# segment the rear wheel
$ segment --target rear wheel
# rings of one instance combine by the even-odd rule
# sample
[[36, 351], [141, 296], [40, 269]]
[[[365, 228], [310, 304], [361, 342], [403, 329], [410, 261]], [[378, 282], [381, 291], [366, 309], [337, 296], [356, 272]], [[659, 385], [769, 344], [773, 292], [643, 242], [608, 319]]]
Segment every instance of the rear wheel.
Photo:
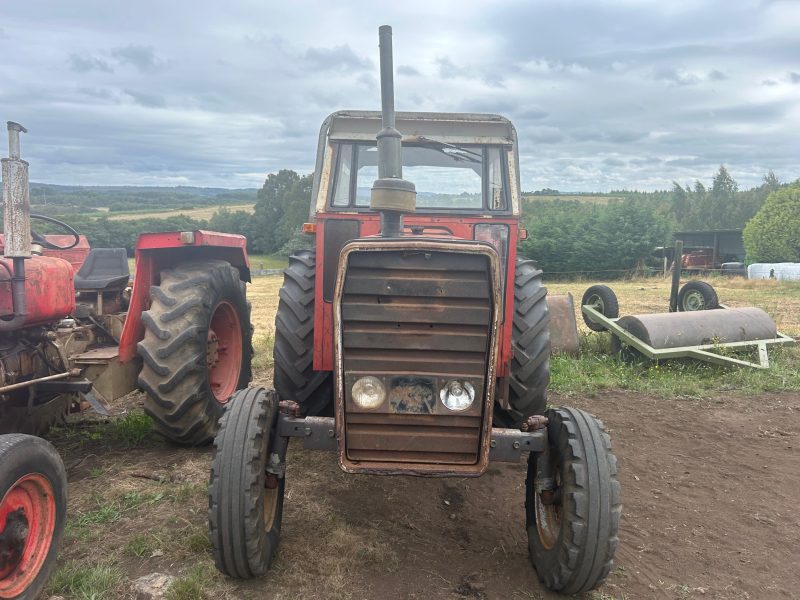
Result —
[[514, 295], [514, 310], [512, 332], [512, 348], [513, 354], [509, 387], [509, 410], [496, 406], [494, 413], [495, 424], [504, 427], [519, 427], [528, 416], [541, 414], [545, 412], [550, 372], [549, 360], [550, 352], [549, 314], [546, 298], [547, 290], [542, 283], [542, 272], [531, 259], [520, 257], [516, 261]]
[[207, 260], [183, 263], [162, 272], [160, 285], [151, 287], [151, 309], [141, 314], [146, 336], [137, 346], [143, 362], [138, 384], [148, 393], [144, 409], [153, 418], [158, 431], [175, 442], [196, 445], [210, 442], [213, 438], [225, 405], [236, 390], [247, 385], [251, 377], [252, 331], [244, 289], [240, 282], [238, 270], [225, 261]]
[[225, 411], [219, 431], [214, 442], [215, 450], [212, 464], [209, 491], [209, 526], [215, 564], [221, 572], [231, 577], [248, 579], [266, 574], [277, 550], [280, 534], [285, 486], [285, 478], [268, 477], [266, 470], [275, 438], [275, 428], [278, 412], [276, 393], [271, 390], [248, 388], [237, 393]]
[[63, 533], [65, 521], [67, 481], [63, 463], [54, 448], [42, 439], [22, 434], [0, 435], [0, 600], [32, 599], [38, 597], [55, 562], [57, 547]]
[[290, 257], [288, 266], [284, 271], [284, 282], [279, 294], [279, 302], [275, 323], [276, 335], [274, 347], [274, 385], [280, 398], [293, 400], [299, 404], [304, 414], [309, 415], [332, 414], [333, 388], [332, 372], [313, 370], [316, 252], [304, 250]]
[[616, 459], [611, 450], [610, 438], [605, 432], [602, 424], [591, 415], [578, 409], [564, 407], [547, 411], [550, 470], [552, 474], [552, 489], [537, 490], [537, 461], [544, 460], [545, 454], [530, 453], [526, 489], [526, 520], [531, 560], [539, 578], [549, 589], [567, 594], [573, 594], [593, 589], [602, 583], [610, 571], [618, 541], [617, 535], [621, 510], [619, 484], [616, 479]]
[[678, 310], [684, 312], [716, 309], [719, 305], [718, 297], [714, 288], [709, 284], [703, 281], [693, 280], [686, 283], [680, 290], [678, 294]]

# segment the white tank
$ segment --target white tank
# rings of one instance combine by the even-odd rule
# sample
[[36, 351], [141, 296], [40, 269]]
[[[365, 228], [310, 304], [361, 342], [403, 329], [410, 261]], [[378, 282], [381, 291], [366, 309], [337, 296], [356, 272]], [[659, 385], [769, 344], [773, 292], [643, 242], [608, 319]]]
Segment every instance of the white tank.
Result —
[[800, 281], [800, 263], [754, 263], [748, 266], [748, 279], [770, 279]]

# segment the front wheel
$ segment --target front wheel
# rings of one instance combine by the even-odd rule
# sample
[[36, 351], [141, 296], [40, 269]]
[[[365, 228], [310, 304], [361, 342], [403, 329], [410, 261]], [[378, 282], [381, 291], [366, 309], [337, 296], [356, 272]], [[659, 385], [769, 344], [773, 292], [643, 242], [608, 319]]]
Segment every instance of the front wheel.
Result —
[[531, 560], [540, 580], [550, 589], [564, 594], [573, 594], [590, 590], [600, 585], [610, 572], [618, 540], [617, 535], [621, 511], [619, 483], [616, 478], [616, 459], [611, 450], [610, 439], [600, 422], [587, 413], [578, 409], [563, 407], [547, 411], [549, 448], [550, 486], [537, 481], [537, 460], [543, 460], [547, 454], [530, 453], [526, 486], [526, 520]]
[[41, 591], [55, 562], [57, 549], [65, 526], [67, 483], [65, 469], [59, 456], [51, 444], [39, 438], [22, 434], [0, 435], [0, 597], [4, 600], [35, 599]]
[[212, 463], [209, 491], [209, 527], [215, 564], [219, 571], [231, 577], [245, 579], [261, 576], [266, 573], [277, 551], [280, 535], [285, 487], [285, 477], [267, 476], [268, 461], [273, 448], [278, 411], [276, 392], [259, 388], [247, 388], [236, 393], [227, 407], [221, 421], [219, 431], [214, 441], [215, 450]]

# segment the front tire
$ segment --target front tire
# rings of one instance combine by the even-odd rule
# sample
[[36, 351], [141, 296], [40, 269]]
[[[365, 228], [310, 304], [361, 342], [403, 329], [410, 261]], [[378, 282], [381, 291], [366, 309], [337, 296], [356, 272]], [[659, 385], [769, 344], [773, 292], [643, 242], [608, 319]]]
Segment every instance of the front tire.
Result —
[[151, 308], [141, 314], [146, 334], [137, 347], [143, 362], [138, 385], [147, 392], [145, 411], [153, 418], [157, 432], [180, 444], [199, 445], [208, 443], [213, 439], [226, 403], [235, 391], [246, 386], [251, 378], [252, 332], [244, 288], [241, 284], [238, 270], [225, 261], [208, 260], [181, 263], [170, 269], [162, 271], [160, 285], [151, 287]]
[[547, 290], [542, 283], [542, 272], [531, 259], [520, 257], [516, 260], [514, 295], [514, 310], [512, 332], [512, 350], [513, 354], [509, 384], [509, 410], [495, 406], [493, 419], [496, 425], [503, 427], [519, 427], [528, 416], [543, 414], [546, 408], [547, 392], [550, 376], [550, 344], [549, 313], [546, 298]]
[[7, 600], [30, 600], [38, 597], [55, 563], [58, 545], [62, 537], [66, 518], [67, 486], [66, 474], [62, 461], [51, 444], [39, 438], [22, 434], [0, 435], [0, 598]]
[[537, 462], [543, 455], [530, 453], [526, 489], [526, 519], [531, 560], [540, 580], [550, 589], [565, 594], [573, 594], [590, 590], [600, 585], [610, 572], [618, 540], [617, 535], [621, 511], [619, 483], [616, 478], [616, 459], [611, 450], [610, 439], [600, 422], [591, 415], [578, 409], [564, 407], [547, 411], [548, 423], [547, 427], [552, 475], [555, 486], [549, 499], [535, 489]]
[[285, 477], [277, 478], [277, 484], [269, 488], [266, 470], [274, 439], [278, 410], [276, 393], [271, 390], [249, 388], [238, 392], [227, 407], [214, 443], [215, 449], [212, 465], [209, 492], [209, 526], [215, 564], [222, 573], [235, 578], [248, 579], [265, 574], [274, 558], [279, 543], [285, 487]]

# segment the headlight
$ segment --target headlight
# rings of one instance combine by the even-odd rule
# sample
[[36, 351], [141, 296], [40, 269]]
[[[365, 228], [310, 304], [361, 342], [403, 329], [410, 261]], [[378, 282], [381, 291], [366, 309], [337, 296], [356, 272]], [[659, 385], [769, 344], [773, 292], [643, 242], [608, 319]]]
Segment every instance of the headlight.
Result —
[[461, 382], [454, 380], [448, 382], [440, 391], [440, 398], [445, 407], [452, 411], [462, 411], [468, 409], [473, 403], [475, 396], [474, 386], [468, 382]]
[[353, 385], [352, 390], [352, 399], [355, 404], [361, 408], [366, 409], [374, 409], [380, 406], [386, 400], [386, 391], [384, 385], [378, 378], [371, 376], [367, 376], [357, 380]]

